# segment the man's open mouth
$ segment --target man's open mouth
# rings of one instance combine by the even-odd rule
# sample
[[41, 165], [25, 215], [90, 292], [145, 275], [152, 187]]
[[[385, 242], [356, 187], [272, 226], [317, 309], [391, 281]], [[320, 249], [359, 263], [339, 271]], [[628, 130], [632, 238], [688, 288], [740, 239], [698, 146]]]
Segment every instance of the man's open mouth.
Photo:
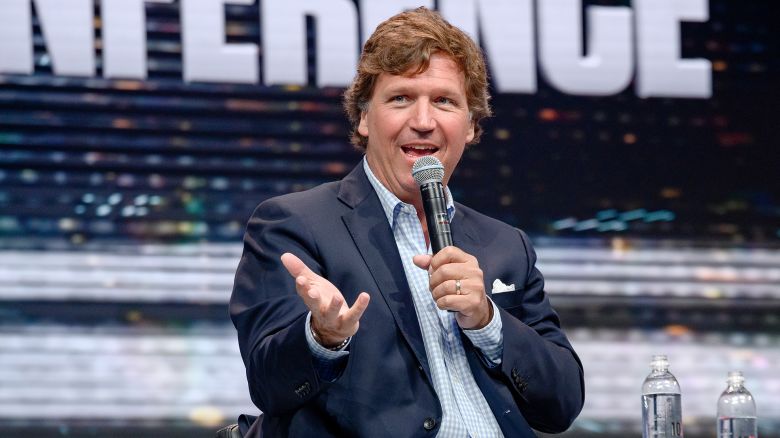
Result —
[[424, 145], [414, 145], [412, 146], [406, 146], [402, 147], [403, 152], [408, 155], [412, 156], [416, 158], [424, 156], [431, 155], [438, 151], [438, 148], [436, 147]]

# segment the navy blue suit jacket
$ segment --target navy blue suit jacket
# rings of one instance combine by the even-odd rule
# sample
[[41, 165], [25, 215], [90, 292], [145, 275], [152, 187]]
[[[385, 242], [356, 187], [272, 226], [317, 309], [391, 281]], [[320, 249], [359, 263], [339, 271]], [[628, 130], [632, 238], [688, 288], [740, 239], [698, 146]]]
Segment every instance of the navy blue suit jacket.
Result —
[[[264, 201], [254, 212], [248, 224], [229, 309], [237, 331], [252, 400], [265, 415], [261, 428], [264, 436], [324, 437], [329, 436], [400, 437], [435, 436], [443, 414], [431, 381], [429, 366], [412, 298], [390, 225], [361, 164], [341, 181]], [[501, 310], [504, 346], [501, 366], [487, 368], [478, 350], [462, 335], [471, 370], [506, 437], [533, 437], [533, 431], [558, 432], [565, 430], [579, 413], [585, 397], [581, 363], [566, 338], [544, 292], [542, 276], [535, 267], [535, 254], [524, 232], [458, 204], [452, 223], [453, 244], [478, 259], [489, 295], [495, 278], [517, 287], [515, 291], [491, 295]], [[319, 378], [304, 334], [307, 309], [295, 290], [294, 281], [279, 260], [284, 251], [296, 254], [314, 271], [330, 280], [343, 294], [350, 306], [362, 290], [372, 296], [352, 342], [340, 376], [332, 383]]]

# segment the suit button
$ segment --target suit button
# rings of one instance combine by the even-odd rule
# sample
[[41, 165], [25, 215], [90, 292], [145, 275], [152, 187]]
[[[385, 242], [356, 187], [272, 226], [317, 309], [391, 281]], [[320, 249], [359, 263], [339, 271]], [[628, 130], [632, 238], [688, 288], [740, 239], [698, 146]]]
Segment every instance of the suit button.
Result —
[[305, 397], [310, 393], [311, 387], [310, 383], [307, 381], [301, 385], [297, 388], [295, 390], [296, 395], [301, 398]]
[[423, 425], [424, 429], [429, 431], [435, 428], [436, 424], [436, 420], [430, 417], [426, 419], [425, 418]]

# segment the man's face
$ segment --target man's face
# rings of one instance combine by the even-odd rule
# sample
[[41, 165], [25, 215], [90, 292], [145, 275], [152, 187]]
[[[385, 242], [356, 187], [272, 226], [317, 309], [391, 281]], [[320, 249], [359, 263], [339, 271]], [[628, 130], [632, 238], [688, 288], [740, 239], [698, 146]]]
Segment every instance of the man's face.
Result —
[[411, 169], [415, 160], [426, 155], [433, 155], [441, 161], [445, 169], [444, 182], [445, 186], [462, 155], [466, 144], [474, 138], [474, 124], [470, 118], [466, 96], [464, 75], [450, 57], [438, 53], [431, 56], [429, 69], [415, 76], [405, 76], [383, 73], [378, 76], [367, 110], [362, 113], [357, 132], [368, 138], [366, 154], [370, 168], [381, 182], [402, 201], [417, 205], [420, 198], [420, 191], [411, 174]]

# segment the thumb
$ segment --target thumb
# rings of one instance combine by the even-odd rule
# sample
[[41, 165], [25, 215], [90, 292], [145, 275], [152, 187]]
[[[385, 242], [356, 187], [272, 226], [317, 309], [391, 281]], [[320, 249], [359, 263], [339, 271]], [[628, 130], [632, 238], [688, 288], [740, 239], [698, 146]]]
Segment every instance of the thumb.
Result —
[[308, 277], [313, 273], [305, 264], [301, 259], [291, 253], [284, 253], [281, 257], [282, 263], [286, 269], [292, 277], [296, 278], [300, 276], [304, 276]]
[[433, 256], [429, 255], [422, 254], [420, 255], [415, 255], [413, 258], [413, 263], [418, 267], [424, 270], [428, 270], [432, 257]]

